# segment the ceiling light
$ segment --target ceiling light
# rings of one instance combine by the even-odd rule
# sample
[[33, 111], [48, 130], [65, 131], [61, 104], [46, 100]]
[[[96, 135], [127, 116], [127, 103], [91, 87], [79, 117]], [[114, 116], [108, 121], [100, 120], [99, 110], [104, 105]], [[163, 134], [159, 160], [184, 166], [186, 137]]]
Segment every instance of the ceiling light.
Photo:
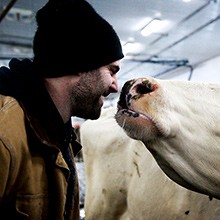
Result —
[[126, 55], [133, 53], [138, 53], [140, 50], [141, 48], [142, 50], [141, 45], [142, 44], [135, 42], [128, 42], [130, 41], [127, 42], [123, 44], [122, 45], [123, 53]]
[[11, 8], [7, 15], [6, 14], [6, 19], [12, 21], [16, 21], [26, 23], [31, 23], [33, 19], [33, 11], [25, 9], [17, 8]]
[[160, 33], [164, 32], [165, 28], [166, 30], [169, 25], [169, 22], [165, 20], [157, 19], [158, 18], [151, 20], [145, 27], [141, 29], [141, 34], [144, 36], [148, 36], [154, 33]]

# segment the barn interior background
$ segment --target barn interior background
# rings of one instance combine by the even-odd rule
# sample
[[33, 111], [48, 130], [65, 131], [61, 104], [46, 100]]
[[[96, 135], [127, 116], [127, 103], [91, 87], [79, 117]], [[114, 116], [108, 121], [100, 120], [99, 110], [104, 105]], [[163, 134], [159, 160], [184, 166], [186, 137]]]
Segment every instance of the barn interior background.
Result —
[[[122, 63], [121, 69], [118, 75], [119, 89], [129, 79], [142, 76], [151, 76], [163, 79], [177, 79], [220, 83], [220, 42], [219, 38], [220, 34], [220, 4], [218, 0], [127, 0], [88, 0], [103, 17], [113, 25], [121, 40], [125, 57]], [[8, 65], [8, 61], [13, 57], [22, 58], [27, 57], [32, 58], [32, 41], [36, 26], [35, 21], [35, 12], [46, 3], [46, 0], [0, 0], [0, 65]], [[110, 96], [106, 98], [105, 107], [116, 104], [119, 93]], [[73, 118], [73, 123], [83, 122], [77, 118]]]
[[[124, 52], [126, 56], [122, 63], [121, 69], [118, 75], [119, 85], [120, 88], [126, 80], [140, 76], [149, 75], [158, 78], [175, 78], [187, 80], [211, 81], [216, 82], [220, 82], [220, 77], [218, 73], [219, 66], [220, 44], [219, 38], [220, 34], [220, 5], [219, 0], [132, 0], [114, 0], [88, 0], [101, 15], [113, 25], [121, 40]], [[7, 64], [9, 59], [12, 57], [24, 58], [22, 57], [32, 57], [32, 41], [35, 30], [35, 14], [37, 10], [45, 4], [48, 0], [0, 0], [0, 64]], [[108, 97], [105, 105], [111, 105], [119, 94], [115, 94]]]

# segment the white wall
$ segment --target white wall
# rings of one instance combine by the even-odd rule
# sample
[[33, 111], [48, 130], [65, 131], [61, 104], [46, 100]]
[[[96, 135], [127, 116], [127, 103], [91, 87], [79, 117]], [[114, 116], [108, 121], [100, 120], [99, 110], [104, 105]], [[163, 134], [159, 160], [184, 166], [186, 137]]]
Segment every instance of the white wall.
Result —
[[0, 67], [3, 66], [8, 66], [9, 60], [0, 60]]
[[213, 59], [203, 63], [198, 66], [193, 72], [192, 79], [190, 80], [195, 81], [202, 81], [207, 82], [220, 83], [220, 56], [217, 57]]
[[[195, 67], [192, 73], [191, 81], [198, 81], [216, 83], [220, 83], [220, 56], [217, 56], [217, 57], [202, 63]], [[190, 74], [190, 70], [187, 68], [185, 68], [180, 70], [178, 71], [180, 72], [176, 71], [174, 75], [173, 73], [168, 75], [163, 77], [164, 78], [168, 79], [188, 80], [189, 74]]]

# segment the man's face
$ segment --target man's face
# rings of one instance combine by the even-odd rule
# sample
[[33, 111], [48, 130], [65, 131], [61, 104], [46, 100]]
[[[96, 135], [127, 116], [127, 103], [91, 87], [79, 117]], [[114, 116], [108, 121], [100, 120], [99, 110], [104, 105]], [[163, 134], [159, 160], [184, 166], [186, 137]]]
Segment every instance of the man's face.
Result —
[[111, 93], [116, 93], [118, 90], [118, 86], [116, 77], [116, 73], [119, 71], [120, 61], [117, 61], [102, 67], [96, 70], [80, 74], [80, 78], [78, 82], [72, 91], [71, 98], [71, 103], [73, 103], [73, 107], [72, 112], [74, 116], [76, 116], [87, 119], [96, 119], [100, 116], [101, 108], [103, 105], [104, 97], [108, 96]]

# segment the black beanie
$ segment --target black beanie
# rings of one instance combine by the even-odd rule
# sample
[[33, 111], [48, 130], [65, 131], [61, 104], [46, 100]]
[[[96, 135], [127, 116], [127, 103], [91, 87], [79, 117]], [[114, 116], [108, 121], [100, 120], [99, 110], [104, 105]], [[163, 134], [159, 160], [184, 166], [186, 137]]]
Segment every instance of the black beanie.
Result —
[[89, 3], [83, 0], [49, 0], [49, 2], [37, 12], [36, 16], [37, 26], [38, 24], [33, 43], [33, 47], [34, 57], [33, 62], [36, 68], [43, 77], [56, 77], [75, 74], [79, 72], [85, 72], [90, 71], [111, 63], [124, 57], [120, 41], [112, 26], [98, 14]]

